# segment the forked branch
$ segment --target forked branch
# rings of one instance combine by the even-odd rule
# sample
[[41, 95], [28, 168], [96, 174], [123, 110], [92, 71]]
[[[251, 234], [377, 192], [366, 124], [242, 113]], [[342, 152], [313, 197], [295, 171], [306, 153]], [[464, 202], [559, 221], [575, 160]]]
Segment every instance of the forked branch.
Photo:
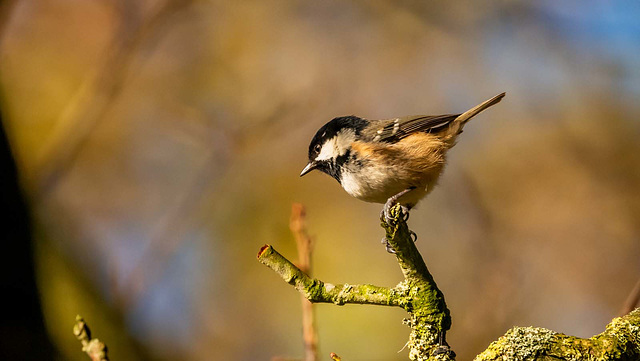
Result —
[[292, 285], [309, 300], [314, 303], [355, 304], [367, 304], [402, 307], [411, 315], [406, 322], [412, 329], [408, 345], [411, 360], [453, 360], [455, 355], [444, 342], [444, 334], [451, 325], [450, 316], [442, 293], [437, 287], [413, 241], [411, 234], [404, 220], [401, 208], [397, 206], [391, 209], [392, 217], [390, 224], [382, 223], [389, 245], [393, 248], [404, 277], [403, 281], [393, 288], [382, 287], [368, 284], [355, 285], [349, 284], [332, 284], [310, 277], [269, 245], [263, 246], [258, 254], [258, 260], [276, 272], [288, 283]]

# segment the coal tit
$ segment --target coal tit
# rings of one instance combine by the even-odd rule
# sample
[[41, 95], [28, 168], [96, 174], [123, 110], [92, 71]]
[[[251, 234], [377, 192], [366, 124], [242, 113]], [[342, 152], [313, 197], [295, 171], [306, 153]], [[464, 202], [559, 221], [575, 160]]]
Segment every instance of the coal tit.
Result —
[[446, 152], [455, 145], [456, 139], [467, 121], [485, 109], [500, 102], [506, 93], [502, 93], [460, 114], [451, 114], [432, 116], [411, 116], [382, 120], [369, 120], [355, 116], [347, 116], [334, 118], [319, 129], [309, 145], [308, 156], [309, 162], [299, 175], [302, 176], [315, 169], [324, 172], [337, 180], [347, 193], [356, 198], [369, 202], [384, 203], [383, 215], [389, 220], [389, 208], [396, 203], [400, 203], [406, 212], [413, 207], [432, 190], [443, 170]]

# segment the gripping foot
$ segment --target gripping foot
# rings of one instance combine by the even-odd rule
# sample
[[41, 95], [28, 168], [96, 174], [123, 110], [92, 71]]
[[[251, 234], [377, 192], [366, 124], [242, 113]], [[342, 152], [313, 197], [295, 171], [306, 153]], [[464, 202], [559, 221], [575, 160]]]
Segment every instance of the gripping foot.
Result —
[[[387, 223], [387, 225], [391, 223], [393, 219], [391, 213], [391, 209], [398, 201], [401, 197], [413, 190], [417, 187], [410, 187], [389, 198], [385, 204], [381, 213], [381, 219]], [[409, 207], [402, 205], [402, 210], [403, 218], [405, 222], [409, 219]]]

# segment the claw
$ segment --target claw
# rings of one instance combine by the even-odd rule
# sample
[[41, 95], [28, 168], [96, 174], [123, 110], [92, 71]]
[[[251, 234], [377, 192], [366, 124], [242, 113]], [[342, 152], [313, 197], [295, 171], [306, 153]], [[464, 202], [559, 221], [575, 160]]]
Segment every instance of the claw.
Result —
[[387, 201], [384, 206], [383, 208], [382, 215], [383, 220], [388, 224], [390, 224], [393, 222], [393, 218], [391, 214], [391, 208], [392, 208], [394, 204]]
[[381, 216], [382, 220], [388, 224], [392, 223], [394, 218], [393, 217], [391, 213], [391, 208], [395, 205], [396, 201], [393, 197], [390, 197], [387, 201], [383, 207], [381, 214]]
[[417, 234], [413, 231], [409, 230], [410, 234], [410, 236], [412, 237], [414, 244], [417, 240]]
[[397, 253], [396, 252], [385, 237], [381, 241], [381, 243], [385, 245], [385, 249], [388, 253], [393, 254]]
[[404, 222], [407, 222], [409, 218], [410, 213], [409, 212], [410, 208], [404, 205], [401, 205], [402, 211], [402, 215]]

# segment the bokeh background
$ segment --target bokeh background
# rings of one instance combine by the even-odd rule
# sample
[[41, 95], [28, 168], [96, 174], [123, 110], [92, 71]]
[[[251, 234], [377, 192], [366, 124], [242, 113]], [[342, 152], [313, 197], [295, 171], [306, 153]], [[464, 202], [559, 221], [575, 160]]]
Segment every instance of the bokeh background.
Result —
[[[640, 6], [637, 1], [364, 1], [13, 0], [1, 4], [0, 76], [2, 121], [27, 208], [20, 213], [16, 190], [3, 182], [3, 200], [14, 217], [4, 221], [24, 231], [4, 235], [3, 288], [31, 299], [30, 323], [21, 322], [16, 308], [3, 310], [3, 352], [15, 352], [25, 359], [86, 360], [71, 331], [76, 313], [83, 315], [97, 336], [108, 344], [112, 360], [268, 360], [274, 356], [301, 357], [302, 350], [299, 294], [254, 259], [261, 244], [268, 243], [292, 259], [297, 252], [287, 226], [292, 202], [302, 202], [308, 209], [309, 231], [315, 238], [314, 275], [326, 281], [393, 286], [402, 278], [396, 263], [379, 242], [383, 234], [378, 221], [380, 205], [363, 203], [347, 196], [335, 181], [321, 174], [297, 177], [306, 160], [307, 145], [317, 128], [335, 116], [354, 114], [370, 118], [460, 112], [502, 91], [508, 92], [503, 102], [471, 121], [451, 154], [439, 187], [412, 214], [409, 225], [418, 235], [418, 246], [452, 310], [453, 326], [448, 339], [461, 360], [470, 359], [513, 325], [534, 325], [586, 338], [600, 332], [618, 314], [640, 275]], [[402, 324], [403, 310], [378, 307], [317, 305], [321, 360], [334, 351], [347, 360], [405, 360], [409, 329]], [[28, 327], [45, 327], [42, 346], [18, 351], [39, 334]], [[4, 178], [13, 176], [9, 158]]]

